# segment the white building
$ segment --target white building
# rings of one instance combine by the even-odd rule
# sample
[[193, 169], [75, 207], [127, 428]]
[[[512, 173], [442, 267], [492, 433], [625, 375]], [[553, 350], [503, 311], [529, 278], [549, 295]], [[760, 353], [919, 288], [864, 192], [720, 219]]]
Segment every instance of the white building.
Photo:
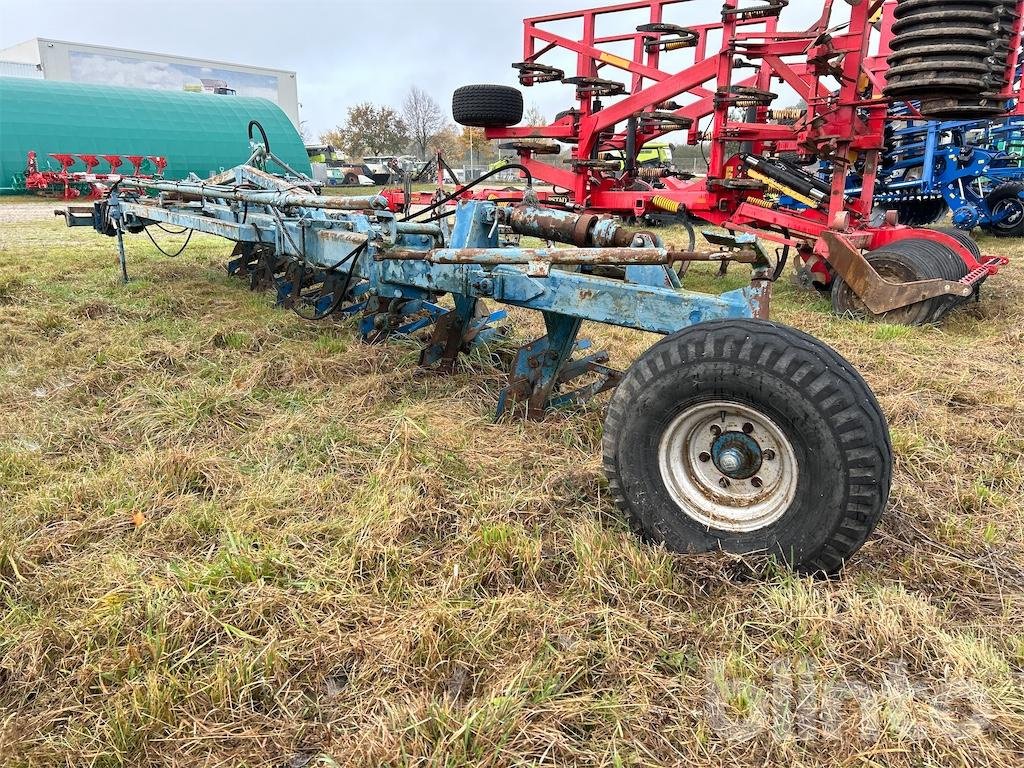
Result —
[[298, 129], [299, 122], [296, 72], [243, 65], [40, 38], [34, 39], [0, 50], [0, 75], [34, 77], [51, 80], [172, 90], [201, 90], [266, 98], [277, 103]]

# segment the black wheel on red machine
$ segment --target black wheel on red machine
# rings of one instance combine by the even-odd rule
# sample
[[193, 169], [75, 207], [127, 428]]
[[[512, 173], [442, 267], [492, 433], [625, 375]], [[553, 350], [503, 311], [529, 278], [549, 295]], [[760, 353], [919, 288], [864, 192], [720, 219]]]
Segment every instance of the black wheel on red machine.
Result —
[[[937, 309], [932, 299], [916, 303], [878, 314], [871, 311], [860, 296], [856, 294], [850, 285], [837, 273], [833, 279], [831, 289], [831, 303], [837, 315], [905, 325], [922, 325], [928, 323]], [[924, 252], [915, 250], [908, 253], [901, 248], [893, 248], [888, 246], [865, 254], [865, 258], [881, 277], [891, 282], [904, 283], [936, 277], [931, 259]]]
[[[903, 283], [931, 279], [960, 280], [966, 273], [966, 267], [957, 252], [938, 243], [922, 238], [905, 238], [868, 253], [864, 257], [880, 276], [891, 282]], [[936, 322], [959, 302], [950, 296], [936, 297], [878, 314], [872, 312], [840, 275], [836, 274], [832, 282], [831, 299], [834, 311], [839, 315], [905, 325], [921, 325]]]
[[869, 387], [851, 365], [829, 346], [799, 330], [762, 320], [726, 320], [697, 324], [667, 337], [649, 349], [631, 366], [610, 402], [603, 438], [603, 464], [613, 499], [642, 537], [678, 553], [721, 551], [774, 556], [804, 573], [835, 573], [865, 542], [884, 510], [891, 480], [892, 452], [885, 418]]
[[1015, 237], [1024, 236], [1024, 202], [1019, 195], [1024, 192], [1024, 182], [1004, 182], [993, 189], [985, 198], [985, 202], [992, 216], [992, 222], [982, 225], [983, 230], [998, 237]]
[[[914, 326], [927, 324], [939, 311], [938, 301], [930, 300], [915, 303], [885, 312], [876, 314], [869, 309], [863, 300], [843, 278], [840, 274], [836, 273], [831, 283], [831, 301], [834, 312], [841, 316]], [[891, 282], [904, 283], [937, 277], [936, 268], [930, 255], [921, 250], [906, 252], [905, 247], [887, 246], [865, 254], [865, 258], [879, 276]]]
[[[908, 252], [916, 250], [924, 254], [930, 261], [932, 266], [928, 273], [930, 277], [945, 279], [951, 282], [958, 281], [967, 274], [967, 269], [962, 257], [954, 250], [940, 243], [920, 238], [909, 238], [902, 241], [898, 241], [889, 247]], [[928, 300], [932, 307], [932, 313], [927, 322], [935, 323], [962, 302], [961, 297], [949, 296], [942, 296]], [[953, 233], [957, 231], [950, 228], [937, 230], [953, 236], [958, 240], [962, 239]]]
[[463, 86], [454, 91], [452, 99], [452, 111], [454, 120], [461, 125], [475, 127], [504, 127], [517, 124], [522, 120], [524, 107], [522, 93], [514, 87], [499, 85], [480, 84]]
[[[968, 232], [952, 227], [939, 227], [935, 230], [951, 236], [952, 236], [965, 246], [973, 255], [977, 259], [981, 259], [981, 248]], [[964, 273], [966, 275], [966, 265], [963, 265]]]

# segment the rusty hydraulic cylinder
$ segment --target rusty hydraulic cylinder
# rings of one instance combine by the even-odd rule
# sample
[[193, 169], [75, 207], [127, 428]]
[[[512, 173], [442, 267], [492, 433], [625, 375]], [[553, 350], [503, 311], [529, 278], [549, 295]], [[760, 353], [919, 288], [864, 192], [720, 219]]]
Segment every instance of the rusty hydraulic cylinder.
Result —
[[615, 220], [590, 214], [580, 214], [527, 205], [520, 205], [513, 208], [498, 209], [506, 224], [517, 234], [536, 237], [547, 240], [566, 243], [582, 247], [590, 246], [627, 248], [632, 244], [638, 233], [624, 227]]

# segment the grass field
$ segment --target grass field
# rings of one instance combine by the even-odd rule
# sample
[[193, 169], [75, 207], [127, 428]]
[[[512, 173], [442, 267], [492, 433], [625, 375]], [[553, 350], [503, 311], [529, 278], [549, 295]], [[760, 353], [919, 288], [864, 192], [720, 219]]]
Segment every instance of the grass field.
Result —
[[[451, 377], [418, 371], [412, 344], [362, 345], [345, 322], [307, 323], [223, 274], [229, 244], [202, 235], [175, 261], [159, 256], [144, 237], [129, 238], [130, 285], [118, 283], [113, 240], [54, 221], [11, 223], [0, 206], [0, 765], [415, 766], [425, 765], [1008, 766], [1024, 765], [1024, 270], [1013, 264], [985, 286], [985, 298], [932, 329], [863, 324], [831, 317], [823, 299], [780, 282], [774, 316], [829, 341], [864, 373], [888, 415], [897, 459], [890, 507], [879, 528], [840, 579], [826, 582], [775, 571], [753, 578], [727, 558], [675, 556], [636, 541], [610, 502], [599, 466], [601, 403], [536, 422], [494, 424], [492, 410], [504, 376], [480, 355]], [[654, 340], [632, 331], [584, 328], [623, 367]], [[986, 239], [982, 247], [1024, 257], [1024, 246]], [[518, 333], [528, 339], [537, 321], [516, 313]], [[706, 272], [695, 284], [721, 289]]]

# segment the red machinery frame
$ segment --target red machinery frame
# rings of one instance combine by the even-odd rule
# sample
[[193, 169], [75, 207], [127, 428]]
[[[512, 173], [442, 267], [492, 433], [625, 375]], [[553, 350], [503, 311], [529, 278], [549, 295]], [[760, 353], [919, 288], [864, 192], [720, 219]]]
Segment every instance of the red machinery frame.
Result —
[[[753, 231], [765, 238], [797, 247], [815, 279], [827, 284], [831, 279], [830, 246], [821, 236], [829, 231], [856, 251], [879, 248], [896, 239], [913, 236], [939, 241], [961, 255], [974, 282], [994, 272], [1007, 261], [999, 256], [978, 258], [958, 239], [939, 232], [898, 227], [893, 221], [871, 226], [874, 186], [890, 100], [882, 97], [895, 0], [861, 0], [849, 3], [849, 22], [833, 25], [835, 0], [825, 0], [818, 20], [804, 31], [779, 31], [778, 18], [787, 0], [725, 0], [720, 22], [685, 26], [690, 38], [683, 39], [666, 24], [666, 9], [687, 0], [634, 0], [607, 6], [529, 18], [524, 21], [524, 61], [517, 66], [524, 87], [568, 77], [555, 67], [550, 77], [537, 75], [545, 55], [557, 49], [576, 57], [575, 78], [594, 79], [610, 68], [629, 75], [628, 92], [619, 100], [606, 106], [584, 84], [577, 87], [578, 108], [546, 126], [486, 127], [487, 139], [536, 140], [551, 139], [576, 144], [567, 169], [539, 162], [527, 144], [518, 144], [519, 160], [537, 181], [565, 191], [571, 202], [592, 212], [639, 215], [680, 209], [730, 230]], [[655, 189], [631, 172], [611, 172], [587, 165], [606, 151], [638, 147], [675, 129], [643, 117], [668, 114], [692, 121], [686, 141], [711, 143], [707, 178], [690, 180], [666, 175]], [[786, 207], [771, 201], [736, 155], [737, 142], [750, 155], [795, 151], [831, 162], [834, 170], [826, 199], [818, 207]], [[775, 82], [787, 84], [808, 105], [802, 117], [786, 123], [776, 119], [769, 95]], [[634, 32], [597, 36], [598, 19], [647, 11], [648, 21]], [[1005, 97], [1022, 110], [1017, 72], [1021, 33], [1019, 18], [1012, 39]], [[846, 170], [855, 162], [864, 181], [860, 192], [850, 198], [845, 187]], [[694, 54], [688, 66], [669, 67], [670, 52], [685, 48]], [[551, 27], [573, 22], [582, 30], [578, 40], [552, 31]], [[509, 191], [477, 188], [463, 192], [464, 197], [509, 196]], [[602, 46], [632, 44], [632, 58], [615, 55]], [[697, 122], [710, 118], [709, 127], [701, 133]], [[739, 73], [748, 66], [754, 74]]]

